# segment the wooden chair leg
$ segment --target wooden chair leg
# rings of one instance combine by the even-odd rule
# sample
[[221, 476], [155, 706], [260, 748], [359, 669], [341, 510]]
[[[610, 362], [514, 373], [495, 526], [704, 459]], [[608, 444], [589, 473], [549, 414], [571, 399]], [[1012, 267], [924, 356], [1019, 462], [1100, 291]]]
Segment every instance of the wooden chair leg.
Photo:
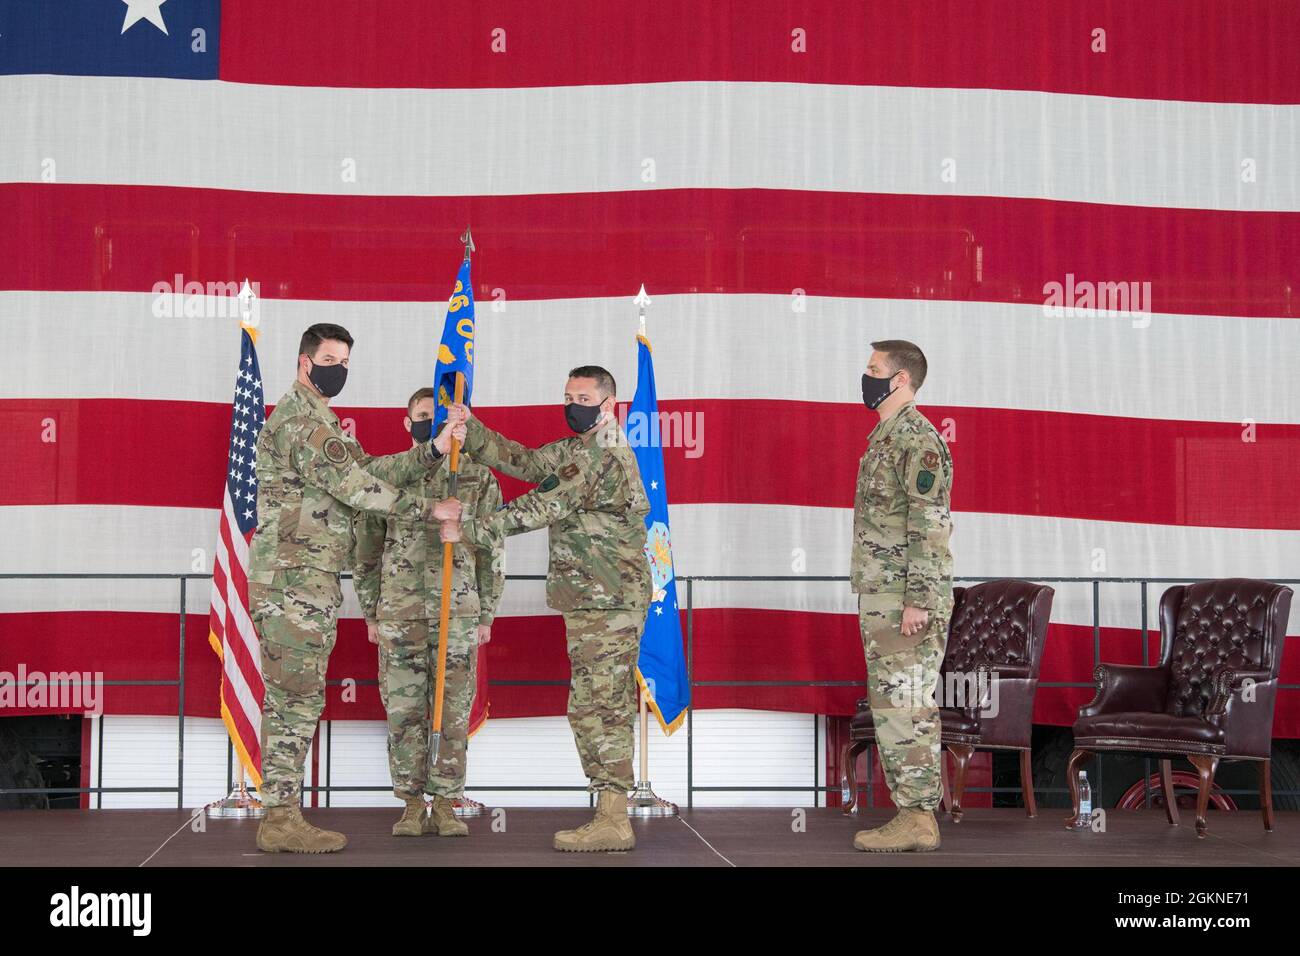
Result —
[[861, 741], [851, 741], [844, 746], [842, 753], [842, 763], [845, 775], [845, 783], [849, 796], [842, 810], [845, 815], [851, 815], [856, 814], [859, 800], [856, 766], [857, 758], [868, 743]]
[[1197, 838], [1204, 838], [1208, 827], [1205, 816], [1208, 805], [1210, 790], [1217, 767], [1220, 758], [1211, 755], [1198, 754], [1189, 755], [1189, 759], [1198, 771], [1199, 780], [1196, 815]]
[[1271, 784], [1271, 760], [1264, 760], [1258, 763], [1260, 798], [1265, 832], [1272, 832], [1274, 823]]
[[1037, 814], [1032, 771], [1032, 753], [1030, 749], [1020, 751], [1020, 772], [1022, 793], [1028, 817], [1036, 818]]
[[1065, 822], [1066, 828], [1072, 828], [1077, 824], [1080, 813], [1080, 792], [1078, 782], [1078, 773], [1084, 763], [1091, 759], [1093, 752], [1082, 749], [1074, 749], [1068, 761], [1066, 774], [1072, 805], [1072, 814]]
[[953, 823], [960, 822], [963, 813], [962, 802], [964, 791], [966, 774], [969, 762], [974, 749], [971, 745], [954, 743], [948, 745], [948, 751], [953, 755], [955, 766], [951, 810]]
[[1170, 824], [1175, 826], [1180, 825], [1180, 818], [1173, 783], [1172, 761], [1168, 759], [1160, 760], [1160, 767], [1161, 783], [1167, 819]]

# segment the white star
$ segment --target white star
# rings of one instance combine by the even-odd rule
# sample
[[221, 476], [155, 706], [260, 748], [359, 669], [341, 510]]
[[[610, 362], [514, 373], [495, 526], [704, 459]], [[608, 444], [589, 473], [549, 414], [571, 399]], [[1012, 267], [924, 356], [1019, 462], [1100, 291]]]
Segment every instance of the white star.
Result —
[[656, 615], [662, 615], [663, 612], [662, 605], [655, 605], [655, 611]]
[[658, 489], [658, 485], [657, 481], [652, 480], [651, 484], [651, 488], [652, 490], [656, 490]]
[[165, 35], [169, 35], [161, 13], [160, 6], [168, 0], [121, 0], [128, 8], [121, 31], [122, 35], [133, 25], [141, 19], [145, 19], [156, 26]]
[[251, 519], [253, 516], [253, 511], [246, 509], [244, 513], [245, 519]]

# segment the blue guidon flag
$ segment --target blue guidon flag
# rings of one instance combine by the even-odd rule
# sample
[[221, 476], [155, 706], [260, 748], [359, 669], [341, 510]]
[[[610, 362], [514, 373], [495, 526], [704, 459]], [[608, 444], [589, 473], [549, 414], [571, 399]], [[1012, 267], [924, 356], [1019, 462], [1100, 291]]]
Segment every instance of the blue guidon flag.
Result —
[[684, 720], [690, 701], [671, 545], [667, 499], [654, 372], [650, 344], [644, 336], [638, 335], [638, 378], [636, 391], [628, 412], [628, 431], [650, 507], [647, 517], [647, 539], [645, 550], [652, 574], [653, 594], [641, 643], [638, 664], [638, 679], [652, 709], [666, 734], [672, 734]]
[[471, 282], [471, 261], [467, 257], [460, 267], [448, 306], [442, 337], [439, 346], [433, 381], [435, 396], [434, 433], [446, 418], [448, 406], [454, 401], [456, 372], [462, 372], [465, 378], [463, 403], [470, 406], [473, 381], [473, 355], [475, 310]]

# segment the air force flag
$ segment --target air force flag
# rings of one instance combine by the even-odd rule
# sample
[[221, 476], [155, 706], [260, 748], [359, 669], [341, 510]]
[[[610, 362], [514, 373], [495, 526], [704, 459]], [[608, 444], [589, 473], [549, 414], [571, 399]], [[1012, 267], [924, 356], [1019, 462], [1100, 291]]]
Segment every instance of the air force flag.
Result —
[[681, 726], [690, 702], [668, 522], [668, 511], [653, 364], [648, 339], [638, 335], [638, 383], [628, 414], [627, 430], [651, 509], [647, 517], [647, 540], [645, 548], [653, 579], [653, 594], [640, 647], [638, 674], [649, 704], [667, 735]]

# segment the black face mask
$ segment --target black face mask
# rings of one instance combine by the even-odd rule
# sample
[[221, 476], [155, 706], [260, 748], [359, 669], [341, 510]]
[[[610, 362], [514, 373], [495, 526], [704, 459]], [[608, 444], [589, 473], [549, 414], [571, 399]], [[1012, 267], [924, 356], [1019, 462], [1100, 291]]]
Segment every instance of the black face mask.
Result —
[[413, 420], [411, 425], [410, 432], [412, 439], [419, 443], [424, 443], [430, 440], [432, 436], [432, 419], [424, 420]]
[[863, 402], [868, 409], [875, 410], [891, 395], [894, 389], [889, 386], [895, 374], [882, 378], [873, 377], [863, 373], [861, 386]]
[[340, 364], [332, 365], [317, 365], [311, 362], [312, 368], [309, 374], [309, 379], [324, 397], [331, 398], [339, 394], [343, 388], [347, 378], [348, 371], [347, 367]]
[[595, 406], [582, 405], [575, 403], [571, 403], [565, 406], [565, 415], [566, 421], [571, 430], [580, 434], [589, 431], [596, 423], [601, 415], [601, 409], [599, 405]]

